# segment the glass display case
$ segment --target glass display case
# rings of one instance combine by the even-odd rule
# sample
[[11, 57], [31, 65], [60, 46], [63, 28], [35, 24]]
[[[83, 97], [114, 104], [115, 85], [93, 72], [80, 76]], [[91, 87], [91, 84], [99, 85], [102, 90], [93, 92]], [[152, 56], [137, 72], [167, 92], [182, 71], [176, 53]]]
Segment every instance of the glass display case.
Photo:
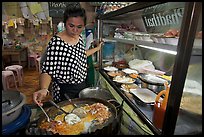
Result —
[[[133, 112], [143, 122], [142, 126], [149, 130], [154, 134], [172, 135], [175, 134], [202, 134], [202, 4], [198, 2], [138, 2], [128, 6], [101, 16], [98, 21], [98, 39], [103, 39], [105, 43], [99, 55], [99, 72], [101, 76], [112, 91], [111, 91], [119, 101], [119, 102], [124, 101], [124, 109], [131, 109], [130, 116]], [[125, 91], [121, 90], [123, 83], [114, 80], [114, 77], [110, 76], [106, 69], [116, 68], [119, 71], [129, 68], [134, 69], [130, 62], [136, 60], [149, 61], [153, 67], [146, 68], [141, 71], [137, 69], [139, 75], [142, 74], [153, 74], [167, 80], [169, 85], [169, 91], [164, 118], [163, 119], [163, 125], [159, 129], [153, 121], [154, 105], [154, 101], [149, 103], [145, 103], [138, 99], [138, 96]], [[140, 88], [144, 89], [141, 79], [135, 78], [133, 82], [135, 84]], [[158, 93], [148, 87], [146, 89], [154, 93], [153, 101], [156, 97], [163, 89], [161, 89]], [[165, 96], [160, 97], [163, 99], [164, 100]], [[135, 119], [133, 115], [131, 119]], [[198, 105], [192, 105], [196, 103]]]

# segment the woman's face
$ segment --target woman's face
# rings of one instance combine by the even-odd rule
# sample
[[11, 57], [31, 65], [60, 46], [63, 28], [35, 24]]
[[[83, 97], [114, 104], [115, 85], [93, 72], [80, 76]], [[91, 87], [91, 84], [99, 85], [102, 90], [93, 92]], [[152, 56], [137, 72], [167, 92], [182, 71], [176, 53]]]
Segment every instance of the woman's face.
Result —
[[76, 36], [80, 35], [84, 28], [84, 19], [81, 17], [71, 17], [67, 19], [66, 24], [66, 30], [68, 34], [72, 36]]

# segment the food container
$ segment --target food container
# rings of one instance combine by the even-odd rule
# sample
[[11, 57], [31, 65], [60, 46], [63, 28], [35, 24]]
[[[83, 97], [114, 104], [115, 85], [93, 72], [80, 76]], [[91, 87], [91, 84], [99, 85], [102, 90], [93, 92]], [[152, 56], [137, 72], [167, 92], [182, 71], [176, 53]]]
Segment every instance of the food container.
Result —
[[152, 39], [154, 43], [159, 43], [157, 38], [154, 36], [149, 37]]
[[165, 89], [164, 83], [167, 81], [163, 79], [151, 74], [147, 74], [141, 73], [143, 74], [138, 74], [140, 75], [139, 78], [141, 81], [141, 87], [143, 88], [147, 88], [155, 92], [155, 93], [159, 93], [161, 91]]
[[143, 37], [143, 41], [153, 42], [153, 40], [151, 38], [150, 34], [144, 34]]
[[134, 34], [135, 40], [143, 40], [143, 36], [142, 38], [143, 34], [139, 32], [138, 32]]
[[134, 95], [136, 97], [143, 103], [147, 104], [151, 104], [154, 103], [155, 99], [157, 95], [150, 90], [145, 88], [137, 88], [135, 89], [130, 89], [130, 93]]
[[165, 44], [166, 44], [165, 39], [164, 37], [156, 37], [156, 38], [158, 42], [158, 43]]
[[2, 91], [2, 126], [4, 126], [11, 123], [18, 118], [21, 113], [22, 107], [25, 103], [26, 98], [25, 95], [24, 95], [18, 91]]
[[166, 44], [173, 45], [177, 46], [178, 44], [178, 39], [180, 38], [176, 37], [167, 37], [165, 38], [164, 39]]
[[165, 40], [163, 38], [163, 34], [161, 33], [156, 34], [158, 33], [156, 33], [154, 33], [150, 35], [150, 37], [154, 43], [161, 43], [165, 44]]

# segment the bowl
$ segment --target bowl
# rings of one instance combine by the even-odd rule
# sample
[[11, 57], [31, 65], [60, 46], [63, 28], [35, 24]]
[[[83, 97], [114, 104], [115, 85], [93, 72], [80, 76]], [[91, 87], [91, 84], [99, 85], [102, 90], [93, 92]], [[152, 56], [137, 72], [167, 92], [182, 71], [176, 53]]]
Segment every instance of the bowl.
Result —
[[155, 92], [155, 93], [159, 93], [161, 91], [165, 89], [164, 82], [165, 84], [166, 80], [162, 78], [158, 77], [155, 75], [151, 74], [147, 74], [143, 73], [143, 75], [141, 72], [139, 79], [140, 77], [141, 83], [141, 87], [143, 88], [147, 88]]
[[178, 39], [180, 39], [176, 37], [174, 38], [173, 38], [169, 37], [171, 38], [165, 37], [167, 38], [164, 38], [166, 44], [173, 45], [177, 46], [178, 44]]

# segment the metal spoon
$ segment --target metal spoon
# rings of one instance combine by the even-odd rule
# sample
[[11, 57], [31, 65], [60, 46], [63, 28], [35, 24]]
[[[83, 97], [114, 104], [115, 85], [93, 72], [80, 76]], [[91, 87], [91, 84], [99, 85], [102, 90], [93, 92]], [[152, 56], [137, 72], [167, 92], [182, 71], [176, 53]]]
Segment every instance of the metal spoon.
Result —
[[64, 94], [64, 95], [69, 102], [76, 108], [79, 107], [74, 103], [73, 103], [67, 94]]
[[60, 110], [67, 115], [67, 114], [71, 114], [68, 112], [67, 112], [59, 106], [54, 102], [51, 100], [49, 100], [50, 103]]
[[43, 108], [39, 105], [38, 105], [41, 109], [47, 118], [47, 121], [50, 122], [51, 120], [51, 119]]
[[86, 112], [83, 108], [79, 107], [74, 103], [73, 103], [67, 94], [64, 94], [64, 95], [69, 102], [75, 107], [72, 111], [72, 113], [76, 114], [77, 115], [81, 118], [82, 118], [86, 117], [87, 113]]
[[66, 114], [64, 117], [64, 121], [67, 122], [67, 123], [72, 125], [73, 124], [77, 123], [81, 121], [81, 118], [77, 115], [76, 114], [67, 112], [64, 110], [54, 102], [51, 100], [49, 100], [49, 102], [64, 113]]

